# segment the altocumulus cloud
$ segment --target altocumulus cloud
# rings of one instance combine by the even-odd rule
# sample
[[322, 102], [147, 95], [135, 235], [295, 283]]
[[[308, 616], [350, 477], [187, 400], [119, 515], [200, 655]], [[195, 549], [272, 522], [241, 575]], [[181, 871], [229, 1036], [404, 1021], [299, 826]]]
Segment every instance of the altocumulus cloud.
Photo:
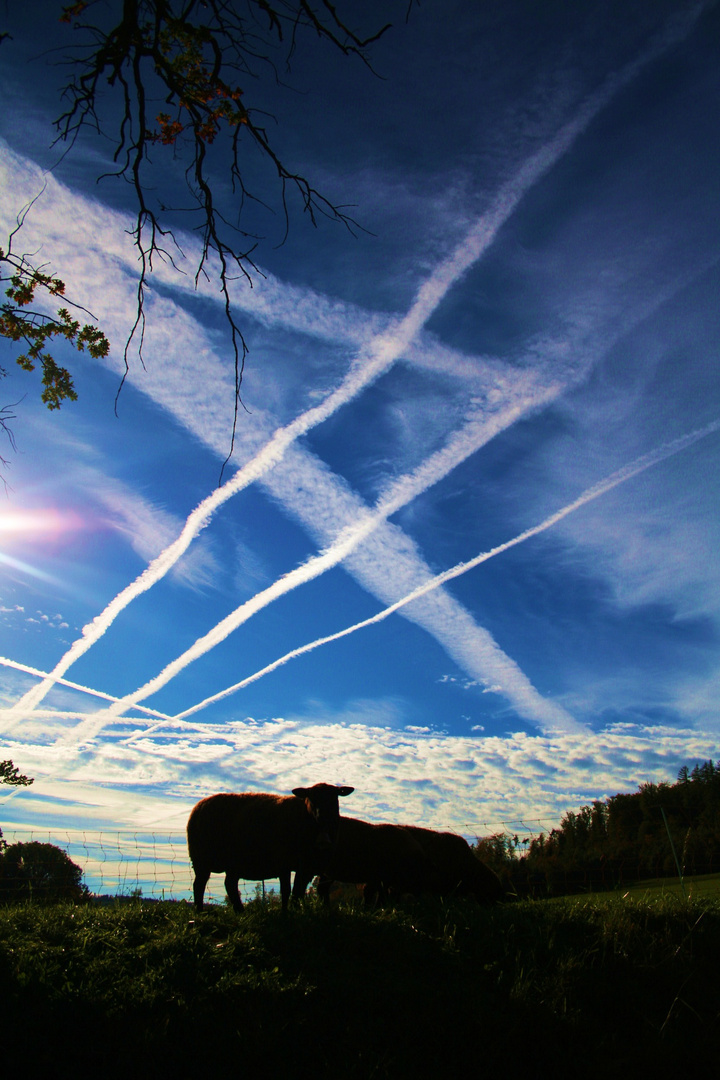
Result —
[[75, 827], [121, 827], [181, 834], [192, 804], [212, 790], [285, 790], [317, 777], [355, 785], [351, 812], [370, 819], [421, 823], [431, 827], [450, 828], [469, 836], [486, 834], [524, 821], [539, 831], [556, 825], [563, 812], [619, 791], [633, 791], [642, 782], [672, 777], [683, 763], [715, 756], [718, 744], [711, 734], [685, 729], [619, 724], [597, 733], [513, 734], [502, 737], [473, 738], [381, 726], [281, 719], [247, 720], [217, 724], [167, 720], [148, 733], [126, 720], [90, 750], [52, 745], [27, 737], [10, 741], [5, 752], [22, 760], [25, 770], [36, 776], [36, 784], [3, 808], [4, 824], [30, 817], [39, 828], [54, 817], [51, 805], [62, 799], [64, 820]]

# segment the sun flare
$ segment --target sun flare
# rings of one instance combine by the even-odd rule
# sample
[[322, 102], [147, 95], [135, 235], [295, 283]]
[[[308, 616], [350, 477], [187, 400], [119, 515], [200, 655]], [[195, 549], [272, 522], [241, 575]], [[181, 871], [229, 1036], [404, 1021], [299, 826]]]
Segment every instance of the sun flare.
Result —
[[0, 536], [34, 535], [57, 536], [67, 532], [74, 531], [82, 527], [83, 522], [81, 516], [72, 511], [63, 511], [53, 508], [18, 511], [0, 512]]

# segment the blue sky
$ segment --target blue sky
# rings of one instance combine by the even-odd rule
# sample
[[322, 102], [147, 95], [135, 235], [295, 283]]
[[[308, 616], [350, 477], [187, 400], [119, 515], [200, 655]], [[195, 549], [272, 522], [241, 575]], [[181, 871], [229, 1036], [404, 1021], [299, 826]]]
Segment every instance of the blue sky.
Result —
[[[217, 491], [232, 420], [232, 362], [216, 279], [192, 280], [197, 240], [176, 222], [187, 274], [158, 263], [148, 294], [144, 369], [135, 354], [114, 416], [124, 344], [133, 321], [136, 272], [128, 185], [96, 180], [110, 150], [88, 135], [64, 160], [51, 144], [61, 72], [42, 51], [72, 38], [46, 2], [45, 42], [22, 13], [7, 13], [12, 40], [2, 43], [0, 142], [0, 223], [5, 237], [25, 205], [44, 188], [22, 227], [22, 246], [50, 265], [110, 336], [112, 353], [104, 363], [66, 352], [80, 399], [50, 415], [6, 342], [0, 344], [2, 404], [15, 402], [17, 453], [5, 444], [7, 493], [0, 492], [0, 753], [37, 778], [33, 787], [3, 797], [2, 825], [181, 829], [195, 800], [218, 790], [278, 790], [323, 780], [356, 786], [344, 810], [376, 820], [413, 821], [475, 835], [521, 819], [554, 825], [564, 811], [650, 780], [674, 780], [680, 765], [719, 755], [720, 383], [718, 376], [720, 253], [720, 14], [714, 4], [609, 2], [481, 5], [426, 0], [406, 18], [402, 2], [372, 56], [377, 75], [309, 40], [285, 86], [262, 89], [281, 154], [333, 201], [349, 205], [364, 230], [355, 237], [329, 221], [315, 228], [294, 212], [285, 244], [280, 216], [250, 205], [246, 227], [264, 237], [254, 255], [263, 276], [233, 284], [233, 301], [249, 347], [235, 455]], [[171, 153], [157, 149], [154, 180], [170, 202], [182, 179]], [[399, 604], [386, 618], [279, 661]], [[177, 561], [167, 550], [184, 530], [190, 542]], [[388, 5], [362, 5], [371, 25]], [[268, 178], [251, 159], [249, 176], [262, 186]], [[43, 680], [49, 672], [86, 689]]]

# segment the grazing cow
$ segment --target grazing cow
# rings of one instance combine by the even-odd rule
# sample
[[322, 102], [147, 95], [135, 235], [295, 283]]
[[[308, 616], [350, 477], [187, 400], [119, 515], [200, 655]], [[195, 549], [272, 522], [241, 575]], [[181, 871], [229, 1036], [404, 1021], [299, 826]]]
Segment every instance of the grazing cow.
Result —
[[435, 870], [420, 842], [403, 828], [392, 824], [374, 824], [348, 817], [341, 817], [337, 845], [323, 857], [322, 873], [317, 888], [325, 903], [329, 903], [331, 885], [333, 881], [364, 884], [366, 902], [378, 894], [383, 895], [388, 888], [401, 892], [416, 892]]
[[340, 820], [338, 798], [352, 793], [353, 787], [318, 784], [308, 788], [296, 788], [290, 797], [262, 793], [218, 794], [202, 800], [192, 809], [187, 826], [188, 849], [195, 875], [193, 889], [195, 905], [198, 912], [202, 911], [205, 890], [210, 874], [224, 872], [226, 893], [235, 911], [243, 910], [238, 885], [239, 878], [257, 880], [279, 878], [283, 912], [287, 909], [290, 892], [290, 873], [295, 870], [292, 899], [301, 898], [311, 878], [322, 868], [322, 854], [331, 851], [336, 842]]
[[451, 832], [440, 832], [415, 826], [402, 826], [401, 828], [416, 839], [433, 865], [434, 870], [425, 883], [425, 890], [442, 895], [471, 895], [480, 902], [493, 902], [503, 900], [505, 895], [503, 887], [496, 873], [477, 858], [464, 838]]

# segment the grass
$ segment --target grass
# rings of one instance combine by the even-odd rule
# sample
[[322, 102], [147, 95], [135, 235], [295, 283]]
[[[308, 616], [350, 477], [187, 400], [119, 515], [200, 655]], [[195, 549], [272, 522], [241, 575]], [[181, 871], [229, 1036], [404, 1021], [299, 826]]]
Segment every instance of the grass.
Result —
[[[679, 900], [708, 899], [720, 900], [720, 874], [713, 874], [689, 876], [684, 877], [682, 887], [677, 876], [662, 878], [642, 880], [605, 892], [592, 892], [575, 894], [570, 898], [582, 901], [590, 896], [598, 901], [613, 899], [621, 900], [641, 897], [651, 900], [674, 898]], [[558, 900], [564, 902], [569, 898], [563, 897]]]
[[660, 896], [674, 896], [682, 899], [684, 887], [684, 896], [691, 898], [712, 898], [720, 900], [720, 873], [710, 875], [700, 875], [684, 878], [682, 888], [677, 877], [672, 877], [638, 882], [633, 884], [627, 891], [632, 895], [641, 894], [653, 898]]
[[720, 968], [720, 900], [708, 898], [645, 897], [641, 893], [619, 897], [523, 902], [487, 910], [468, 904], [423, 903], [396, 910], [369, 912], [344, 907], [327, 912], [313, 902], [283, 917], [274, 904], [251, 903], [240, 917], [219, 906], [197, 917], [188, 905], [171, 903], [40, 907], [28, 905], [0, 909], [0, 1014], [3, 1018], [3, 1065], [13, 1068], [95, 1070], [105, 1077], [195, 1076], [200, 1069], [301, 1077], [404, 1078], [502, 1070], [503, 1077], [542, 1075], [600, 1077], [617, 1070], [670, 1075], [691, 1057], [696, 1068], [715, 1054], [715, 1035], [720, 1017], [717, 973]]

